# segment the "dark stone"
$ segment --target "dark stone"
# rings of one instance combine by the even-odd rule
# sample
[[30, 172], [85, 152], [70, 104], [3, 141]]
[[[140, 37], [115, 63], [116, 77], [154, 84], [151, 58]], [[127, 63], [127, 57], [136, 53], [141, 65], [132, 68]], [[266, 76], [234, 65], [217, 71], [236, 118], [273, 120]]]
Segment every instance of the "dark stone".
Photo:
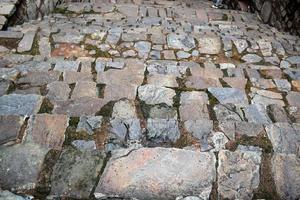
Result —
[[261, 16], [264, 23], [268, 23], [270, 19], [272, 12], [272, 6], [271, 2], [268, 1], [264, 2], [264, 3], [261, 10]]

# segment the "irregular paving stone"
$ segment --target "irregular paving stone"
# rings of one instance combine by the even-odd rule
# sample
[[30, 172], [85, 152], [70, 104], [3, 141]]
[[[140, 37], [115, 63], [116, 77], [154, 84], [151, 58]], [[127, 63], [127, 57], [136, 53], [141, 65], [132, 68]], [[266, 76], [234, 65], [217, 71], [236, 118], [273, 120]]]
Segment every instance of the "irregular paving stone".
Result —
[[290, 91], [286, 97], [287, 100], [289, 105], [291, 106], [300, 107], [300, 92], [294, 92], [292, 91], [291, 93]]
[[232, 199], [252, 199], [253, 195], [253, 191], [258, 188], [260, 181], [260, 176], [259, 171], [261, 160], [261, 149], [253, 147], [248, 148], [243, 146], [239, 146], [235, 152], [231, 152], [227, 150], [220, 150], [218, 158], [219, 158], [218, 173], [218, 192], [219, 198]]
[[78, 123], [76, 131], [78, 132], [82, 131], [86, 132], [90, 135], [92, 135], [94, 134], [94, 130], [97, 129], [101, 128], [102, 123], [103, 119], [103, 117], [101, 116], [81, 116], [80, 119], [79, 123]]
[[6, 2], [1, 2], [0, 5], [0, 15], [3, 15], [9, 17], [13, 14], [16, 9], [15, 4]]
[[113, 108], [112, 117], [113, 118], [126, 119], [137, 118], [137, 114], [134, 102], [126, 99], [127, 100], [121, 100], [115, 103]]
[[21, 39], [23, 37], [23, 33], [22, 32], [14, 31], [4, 30], [6, 31], [0, 31], [0, 38], [13, 39]]
[[249, 122], [258, 123], [267, 124], [272, 123], [271, 119], [268, 117], [265, 106], [261, 104], [252, 104], [248, 106], [244, 109], [245, 116]]
[[60, 72], [56, 71], [52, 71], [48, 72], [43, 71], [41, 72], [30, 72], [23, 77], [22, 77], [16, 82], [19, 84], [29, 84], [32, 86], [42, 86], [59, 80]]
[[270, 42], [266, 41], [265, 41], [262, 39], [258, 40], [257, 42], [260, 48], [261, 52], [263, 56], [272, 56], [272, 46]]
[[300, 177], [300, 167], [299, 169], [300, 164], [299, 157], [298, 159], [297, 155], [291, 154], [285, 154], [277, 153], [273, 156], [272, 161], [272, 170], [275, 183], [277, 191], [281, 199], [298, 199], [300, 196], [300, 181], [299, 183]]
[[176, 76], [174, 75], [169, 75], [155, 74], [151, 74], [147, 76], [147, 83], [151, 85], [154, 85], [162, 87], [174, 87], [172, 88], [178, 87], [178, 84], [176, 80]]
[[205, 119], [209, 119], [209, 113], [207, 105], [199, 103], [193, 103], [189, 104], [185, 104], [180, 106], [179, 109], [180, 117], [181, 121], [192, 120]]
[[185, 85], [187, 88], [191, 88], [201, 90], [206, 89], [210, 87], [221, 87], [221, 84], [218, 79], [208, 78], [207, 78], [203, 76], [189, 76], [186, 81], [185, 84]]
[[140, 100], [144, 101], [147, 104], [152, 105], [164, 103], [169, 106], [172, 106], [173, 104], [173, 98], [176, 94], [174, 90], [162, 87], [160, 87], [153, 85], [151, 85], [147, 84], [149, 85], [140, 86], [138, 89], [138, 93]]
[[3, 115], [32, 115], [38, 113], [42, 104], [44, 98], [41, 96], [33, 94], [28, 95], [12, 94], [10, 95], [5, 95], [0, 97], [0, 114]]
[[71, 99], [77, 99], [83, 97], [97, 97], [97, 87], [95, 82], [85, 81], [80, 81], [78, 82], [77, 82], [74, 89], [72, 93]]
[[148, 71], [150, 75], [155, 74], [169, 75], [173, 75], [180, 76], [186, 73], [187, 67], [183, 67], [176, 65], [179, 64], [175, 61], [157, 60], [153, 61], [149, 61], [147, 68], [147, 72]]
[[48, 89], [47, 97], [51, 102], [56, 101], [63, 101], [68, 100], [71, 89], [70, 90], [69, 85], [63, 82], [59, 81], [55, 81], [47, 85], [47, 91]]
[[135, 47], [138, 53], [138, 56], [142, 58], [147, 58], [149, 53], [151, 49], [151, 43], [149, 42], [139, 41], [141, 42], [137, 42], [135, 45]]
[[208, 99], [208, 95], [204, 92], [190, 91], [192, 92], [182, 92], [180, 98], [180, 104], [182, 105], [195, 104], [193, 103], [202, 104], [207, 104], [209, 103]]
[[254, 104], [260, 104], [266, 106], [273, 104], [275, 104], [281, 106], [285, 106], [284, 101], [282, 99], [282, 95], [279, 93], [274, 92], [266, 90], [258, 90], [254, 92], [254, 96], [251, 101]]
[[9, 81], [4, 79], [0, 79], [0, 96], [7, 94], [7, 92], [9, 89], [11, 85], [11, 81]]
[[201, 147], [201, 151], [204, 151], [210, 149], [208, 148], [212, 148], [208, 145], [208, 137], [211, 132], [212, 132], [213, 128], [213, 121], [205, 119], [200, 119], [198, 120], [189, 120], [184, 122], [184, 126], [187, 131], [194, 137], [198, 139], [200, 142]]
[[184, 51], [178, 51], [176, 54], [178, 59], [185, 59], [191, 57], [191, 54]]
[[79, 72], [71, 71], [68, 70], [63, 72], [63, 81], [67, 83], [68, 84], [73, 84], [80, 81], [87, 81], [92, 82], [93, 80], [93, 75], [90, 73], [83, 72]]
[[[95, 194], [100, 193], [117, 195], [126, 198], [155, 199], [174, 199], [178, 196], [182, 195], [187, 196], [198, 196], [204, 199], [208, 199], [212, 188], [212, 183], [215, 179], [215, 156], [211, 153], [203, 153], [195, 151], [191, 151], [171, 148], [170, 149], [162, 148], [143, 148], [136, 150], [120, 150], [114, 154], [108, 163], [100, 179], [100, 181], [95, 191]], [[189, 165], [185, 164], [189, 161]]]
[[292, 86], [295, 90], [299, 92], [300, 90], [300, 80], [292, 80]]
[[[0, 144], [2, 144], [11, 141], [17, 140], [23, 125], [25, 121], [25, 118], [19, 116], [11, 115], [6, 115], [4, 116], [0, 116]], [[21, 139], [23, 138], [18, 138]]]
[[91, 140], [90, 141], [82, 140], [74, 140], [76, 141], [72, 141], [72, 146], [73, 146], [77, 149], [83, 151], [91, 151], [96, 150], [96, 145], [95, 141]]
[[221, 79], [223, 80], [223, 81], [231, 87], [234, 88], [236, 88], [244, 90], [246, 86], [247, 82], [247, 79], [240, 77], [225, 77]]
[[193, 37], [192, 36], [184, 35], [179, 35], [172, 33], [167, 36], [167, 40], [168, 46], [169, 48], [180, 49], [185, 50], [183, 51], [188, 51], [196, 47], [195, 45], [195, 41]]
[[284, 122], [289, 123], [290, 121], [290, 119], [288, 117], [286, 112], [283, 107], [280, 106], [275, 104], [274, 104], [267, 106], [267, 111], [270, 117], [273, 121], [274, 122]]
[[177, 120], [175, 119], [159, 119], [155, 118], [157, 119], [148, 119], [147, 122], [147, 128], [148, 130], [147, 135], [149, 139], [154, 141], [161, 142], [169, 142], [167, 141], [175, 142], [180, 137], [180, 133]]
[[248, 44], [246, 40], [242, 39], [234, 39], [233, 42], [238, 51], [239, 54], [243, 53], [248, 47]]
[[98, 98], [86, 97], [82, 97], [77, 99], [64, 101], [56, 101], [54, 105], [54, 109], [53, 109], [52, 113], [69, 115], [71, 117], [79, 117], [85, 115], [92, 115], [101, 110], [101, 109], [104, 105], [104, 101]]
[[36, 31], [29, 31], [25, 33], [23, 38], [19, 43], [17, 50], [17, 51], [21, 53], [24, 52], [30, 51], [32, 48], [32, 47], [36, 33]]
[[270, 124], [266, 126], [266, 131], [271, 142], [275, 153], [297, 154], [299, 153], [300, 137], [300, 125], [298, 124], [280, 123], [276, 123], [274, 124]]
[[204, 36], [200, 38], [196, 38], [198, 39], [199, 47], [199, 52], [202, 54], [219, 54], [219, 53], [221, 50], [221, 42], [220, 38], [215, 36], [214, 37], [210, 37]]
[[283, 79], [274, 79], [274, 81], [278, 89], [279, 90], [285, 92], [287, 92], [291, 90], [291, 85], [287, 80]]
[[61, 150], [65, 137], [65, 132], [68, 126], [69, 122], [69, 118], [65, 115], [43, 114], [38, 114], [36, 115], [32, 115], [29, 120], [27, 130], [26, 128], [25, 142], [33, 143], [38, 144], [46, 148], [49, 148], [57, 150]]
[[232, 88], [208, 88], [208, 90], [221, 104], [225, 104], [229, 103], [241, 105], [248, 105], [248, 100], [245, 91], [240, 89]]
[[54, 69], [55, 70], [64, 72], [68, 70], [77, 72], [79, 68], [79, 64], [81, 64], [77, 61], [60, 61], [56, 63]]
[[285, 59], [287, 60], [287, 61], [292, 64], [299, 64], [300, 62], [300, 56], [292, 56]]
[[215, 105], [213, 109], [214, 109], [216, 117], [218, 121], [243, 121], [243, 111], [238, 107], [237, 107], [233, 104], [218, 104], [216, 105]]
[[219, 66], [220, 64], [220, 69], [226, 69], [235, 68], [236, 66], [232, 63], [220, 63]]
[[124, 119], [117, 118], [110, 121], [111, 127], [110, 132], [117, 136], [121, 141], [132, 140], [139, 140], [142, 136], [142, 132], [140, 124], [140, 120], [135, 118], [132, 118]]
[[167, 119], [174, 118], [172, 119], [177, 119], [178, 117], [176, 108], [172, 107], [164, 106], [160, 105], [156, 105], [151, 107], [149, 112], [147, 114], [146, 112], [148, 118], [152, 118]]
[[24, 144], [18, 144], [11, 146], [5, 147], [1, 147], [0, 154], [1, 165], [0, 166], [0, 181], [1, 187], [8, 189], [12, 191], [28, 191], [36, 188], [38, 181], [40, 171], [41, 171], [44, 160], [48, 152], [48, 150], [44, 148], [39, 145], [28, 143]]
[[51, 189], [50, 196], [59, 197], [64, 198], [65, 197], [81, 199], [87, 199], [91, 196], [93, 188], [97, 181], [97, 177], [100, 172], [102, 167], [104, 163], [104, 156], [98, 152], [84, 151], [77, 150], [71, 147], [69, 147], [63, 150], [58, 161], [53, 168], [51, 179]]
[[263, 60], [262, 59], [260, 56], [259, 56], [255, 54], [247, 54], [245, 55], [241, 58], [241, 59], [246, 62], [249, 63], [257, 63]]
[[242, 121], [239, 121], [235, 122], [235, 130], [236, 134], [241, 135], [246, 135], [250, 137], [256, 137], [261, 133], [264, 131], [264, 126], [262, 124], [252, 123]]

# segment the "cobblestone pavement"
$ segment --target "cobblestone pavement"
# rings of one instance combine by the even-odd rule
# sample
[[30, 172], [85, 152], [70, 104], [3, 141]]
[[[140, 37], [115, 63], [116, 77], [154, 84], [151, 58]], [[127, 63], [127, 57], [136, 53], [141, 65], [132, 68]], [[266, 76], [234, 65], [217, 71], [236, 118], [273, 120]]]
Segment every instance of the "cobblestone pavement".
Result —
[[34, 21], [0, 32], [0, 188], [0, 199], [21, 199], [33, 197], [37, 199], [167, 199], [186, 200], [219, 199], [300, 199], [300, 41], [298, 37], [283, 33], [259, 22], [255, 15], [236, 11], [210, 9], [211, 2], [203, 0], [191, 1], [118, 0], [113, 3], [95, 0], [88, 3], [73, 3], [60, 5], [51, 16], [41, 21]]

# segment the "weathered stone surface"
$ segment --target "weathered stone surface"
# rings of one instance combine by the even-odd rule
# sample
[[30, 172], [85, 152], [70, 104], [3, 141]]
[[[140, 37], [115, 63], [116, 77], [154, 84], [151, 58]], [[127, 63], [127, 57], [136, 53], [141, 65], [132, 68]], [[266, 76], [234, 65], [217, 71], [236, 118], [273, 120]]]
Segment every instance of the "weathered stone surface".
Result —
[[216, 116], [218, 121], [243, 121], [243, 113], [241, 109], [232, 104], [219, 104], [215, 105], [213, 109], [214, 109]]
[[261, 160], [261, 150], [258, 148], [248, 148], [243, 146], [239, 146], [235, 152], [231, 152], [226, 150], [222, 150], [219, 152], [218, 181], [218, 188], [219, 198], [236, 199], [252, 199], [253, 195], [253, 191], [258, 188], [260, 180], [260, 176], [259, 171]]
[[154, 141], [161, 142], [170, 142], [168, 141], [175, 142], [180, 137], [180, 133], [177, 120], [175, 119], [161, 119], [155, 118], [157, 119], [148, 119], [147, 122], [147, 131], [148, 129], [147, 135], [149, 139]]
[[0, 200], [26, 200], [24, 197], [16, 195], [15, 194], [8, 191], [7, 190], [3, 191], [0, 190]]
[[24, 36], [20, 42], [18, 46], [17, 51], [21, 53], [24, 52], [30, 51], [32, 48], [32, 47], [36, 33], [36, 31], [32, 30], [34, 31], [29, 31], [24, 34]]
[[16, 9], [15, 4], [6, 2], [1, 2], [0, 5], [0, 15], [8, 16], [9, 17], [13, 14]]
[[93, 188], [97, 181], [97, 177], [101, 170], [104, 160], [103, 155], [96, 152], [87, 151], [83, 151], [77, 150], [71, 147], [68, 147], [62, 152], [58, 161], [53, 168], [53, 172], [51, 178], [51, 191], [49, 195], [63, 198], [65, 197], [81, 199], [87, 199], [91, 196]]
[[284, 199], [298, 199], [300, 196], [300, 170], [299, 165], [300, 167], [300, 161], [297, 155], [291, 154], [285, 154], [277, 153], [273, 156], [272, 161], [272, 170], [275, 183], [277, 191], [280, 197]]
[[277, 123], [273, 124], [270, 124], [266, 126], [266, 131], [271, 142], [275, 153], [296, 154], [300, 153], [299, 152], [300, 138], [300, 125], [295, 123], [296, 124], [282, 123]]
[[54, 69], [55, 70], [63, 72], [68, 71], [68, 70], [77, 72], [79, 68], [79, 64], [81, 64], [77, 61], [60, 61], [56, 63]]
[[206, 37], [196, 38], [198, 39], [199, 47], [199, 52], [202, 54], [218, 54], [221, 50], [221, 41], [219, 37], [215, 36], [213, 37]]
[[59, 80], [60, 72], [54, 71], [47, 72], [43, 71], [41, 72], [30, 72], [23, 77], [20, 78], [17, 83], [20, 84], [29, 84], [32, 86], [41, 86], [52, 83], [52, 82], [57, 81]]
[[189, 88], [201, 90], [206, 89], [210, 87], [221, 87], [221, 84], [218, 79], [212, 78], [208, 78], [204, 76], [189, 76], [186, 81], [185, 84], [186, 87]]
[[97, 96], [97, 89], [96, 84], [95, 82], [85, 81], [81, 81], [77, 82], [74, 89], [72, 94], [71, 99], [77, 99], [83, 97], [92, 97], [96, 98]]
[[275, 104], [274, 104], [267, 106], [267, 111], [269, 115], [273, 122], [284, 122], [289, 123], [290, 121], [290, 119], [288, 117], [286, 112], [283, 107], [280, 106]]
[[185, 50], [183, 51], [188, 51], [194, 48], [195, 48], [195, 41], [193, 37], [192, 36], [184, 35], [177, 35], [172, 33], [167, 36], [167, 40], [168, 46], [169, 48], [180, 49]]
[[[95, 194], [100, 193], [117, 195], [121, 197], [147, 199], [174, 199], [178, 196], [182, 195], [187, 196], [198, 196], [204, 199], [208, 199], [212, 188], [212, 183], [215, 179], [215, 156], [211, 153], [203, 153], [192, 151], [178, 149], [152, 148], [141, 148], [141, 149], [129, 151], [130, 150], [121, 150], [115, 153], [108, 163], [100, 179], [100, 181], [96, 189]], [[189, 166], [185, 164], [189, 162]]]
[[273, 123], [267, 114], [265, 106], [261, 104], [252, 104], [248, 106], [244, 109], [245, 116], [249, 123], [250, 122], [257, 123], [266, 124]]
[[258, 91], [254, 91], [252, 95], [253, 95], [253, 97], [251, 101], [254, 104], [260, 104], [266, 106], [273, 104], [275, 104], [281, 106], [285, 106], [282, 96], [280, 93], [278, 93], [266, 90], [256, 90]]
[[140, 120], [136, 118], [132, 118], [124, 119], [116, 118], [110, 121], [111, 127], [110, 132], [117, 136], [118, 139], [122, 141], [131, 140], [139, 140], [142, 136], [142, 130], [140, 124]]
[[121, 100], [117, 102], [114, 105], [112, 114], [112, 118], [126, 119], [137, 118], [137, 116], [135, 104], [133, 101], [127, 100]]
[[79, 118], [81, 119], [80, 120], [77, 127], [76, 131], [78, 132], [82, 131], [86, 132], [91, 135], [94, 134], [94, 130], [100, 128], [102, 124], [103, 118], [102, 116], [83, 116]]
[[30, 117], [26, 131], [25, 142], [30, 143], [38, 144], [46, 148], [49, 148], [57, 150], [61, 150], [65, 137], [65, 132], [67, 128], [69, 123], [68, 119], [70, 119], [65, 115], [58, 115], [42, 114], [38, 114]]
[[291, 93], [290, 91], [286, 97], [287, 100], [289, 105], [291, 106], [300, 107], [300, 92], [294, 92], [292, 91]]
[[0, 116], [0, 145], [7, 142], [12, 141], [19, 139], [23, 139], [22, 138], [18, 138], [19, 135], [23, 124], [25, 120], [23, 117], [12, 115], [7, 115], [3, 116]]
[[245, 122], [246, 121], [239, 121], [235, 122], [235, 130], [236, 134], [241, 135], [246, 135], [250, 137], [256, 137], [261, 133], [264, 131], [264, 126], [261, 124]]
[[52, 112], [56, 114], [63, 114], [68, 115], [71, 117], [77, 117], [85, 115], [92, 115], [101, 110], [102, 106], [104, 106], [104, 101], [98, 98], [84, 97], [82, 97], [77, 99], [64, 101], [56, 101]]
[[229, 103], [241, 105], [248, 105], [248, 100], [245, 91], [240, 89], [232, 88], [208, 88], [208, 90], [221, 104], [225, 104]]
[[176, 94], [174, 90], [166, 88], [148, 84], [149, 85], [140, 86], [138, 89], [138, 93], [140, 100], [144, 101], [147, 104], [152, 105], [164, 103], [169, 106], [172, 106], [173, 104], [173, 98]]
[[0, 98], [0, 114], [3, 115], [30, 115], [38, 113], [42, 104], [44, 98], [41, 96], [33, 94], [29, 95], [12, 94], [10, 95], [5, 95], [1, 97]]
[[6, 92], [8, 91], [11, 84], [11, 81], [6, 80], [4, 79], [0, 79], [0, 96], [2, 96], [8, 93]]
[[1, 147], [0, 152], [0, 158], [1, 162], [0, 169], [0, 181], [1, 187], [6, 188], [13, 191], [28, 191], [36, 188], [38, 181], [39, 174], [42, 168], [43, 163], [48, 150], [38, 145], [30, 143], [25, 144], [17, 144], [12, 146], [6, 147]]
[[257, 63], [263, 60], [262, 59], [260, 56], [259, 56], [255, 54], [247, 54], [245, 55], [241, 58], [241, 59], [246, 62], [249, 63]]
[[147, 77], [147, 83], [151, 85], [154, 85], [162, 87], [174, 87], [172, 88], [178, 87], [178, 84], [176, 80], [176, 76], [174, 75], [168, 75], [156, 74], [152, 74]]
[[76, 140], [72, 142], [72, 146], [73, 146], [77, 149], [83, 151], [91, 151], [96, 150], [96, 144], [94, 140]]
[[93, 75], [90, 73], [84, 72], [80, 72], [70, 71], [68, 70], [63, 72], [63, 81], [68, 84], [73, 84], [80, 81], [90, 81], [90, 83], [93, 79]]
[[243, 53], [248, 47], [248, 44], [246, 40], [242, 39], [236, 39], [234, 40], [233, 41], [233, 42], [235, 46], [236, 47], [239, 54]]
[[69, 85], [64, 82], [59, 81], [55, 81], [47, 85], [47, 91], [48, 89], [47, 98], [51, 101], [64, 101], [68, 100], [71, 90], [69, 87]]

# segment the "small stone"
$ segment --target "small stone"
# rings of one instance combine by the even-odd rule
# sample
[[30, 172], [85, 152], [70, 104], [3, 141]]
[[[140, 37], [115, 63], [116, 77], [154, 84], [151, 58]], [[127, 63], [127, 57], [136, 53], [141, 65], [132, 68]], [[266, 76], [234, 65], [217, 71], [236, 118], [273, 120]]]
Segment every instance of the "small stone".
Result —
[[175, 60], [176, 58], [173, 50], [166, 50], [162, 51], [162, 52], [164, 59], [169, 60]]
[[138, 56], [142, 58], [147, 58], [149, 53], [151, 49], [151, 44], [150, 42], [140, 41], [141, 42], [137, 42], [134, 46], [138, 53]]
[[290, 91], [292, 92], [289, 92], [287, 96], [286, 97], [286, 98], [288, 102], [289, 106], [293, 106], [298, 107], [300, 108], [300, 92], [296, 92]]
[[283, 59], [280, 63], [280, 68], [285, 69], [290, 68], [291, 64], [288, 62], [284, 60]]
[[77, 72], [79, 68], [79, 64], [81, 64], [77, 61], [60, 61], [56, 63], [54, 69], [54, 70], [61, 71], [63, 72], [68, 70]]
[[30, 51], [32, 48], [32, 47], [36, 33], [36, 31], [29, 31], [25, 33], [23, 39], [20, 41], [18, 46], [17, 51], [21, 53]]
[[76, 131], [79, 132], [83, 131], [89, 133], [87, 134], [92, 135], [94, 134], [94, 130], [97, 129], [101, 128], [102, 123], [103, 119], [103, 117], [101, 116], [81, 116], [80, 119], [79, 123], [78, 123]]
[[266, 57], [267, 56], [272, 56], [272, 46], [271, 42], [265, 41], [261, 39], [262, 40], [258, 40], [257, 42], [260, 48], [262, 55]]
[[73, 141], [72, 140], [72, 145], [77, 149], [83, 151], [91, 151], [96, 150], [96, 145], [95, 141], [77, 140]]
[[219, 66], [220, 64], [220, 69], [226, 69], [235, 68], [236, 66], [232, 63], [220, 63]]
[[291, 90], [291, 84], [285, 79], [274, 79], [274, 81], [278, 89], [279, 90], [285, 92], [287, 92]]
[[174, 88], [178, 87], [178, 84], [176, 80], [177, 77], [175, 75], [171, 75], [155, 74], [151, 74], [147, 76], [147, 83], [151, 85], [154, 85], [162, 87], [169, 87]]
[[255, 54], [247, 54], [245, 55], [241, 58], [241, 59], [247, 63], [257, 63], [262, 61], [262, 58], [259, 56]]
[[[128, 152], [130, 150], [120, 150], [115, 153], [109, 161], [100, 179], [100, 181], [95, 191], [95, 196], [101, 193], [103, 194], [116, 195], [126, 198], [151, 199], [173, 199], [184, 194], [186, 196], [198, 196], [202, 199], [209, 199], [212, 188], [212, 184], [215, 179], [215, 156], [211, 153], [202, 153], [197, 151], [193, 151], [171, 148], [142, 148]], [[121, 183], [120, 180], [123, 180], [125, 184]], [[179, 173], [181, 178], [177, 178]]]
[[296, 91], [300, 92], [300, 80], [292, 80], [292, 86]]
[[248, 47], [248, 44], [246, 40], [242, 39], [234, 39], [233, 42], [237, 49], [239, 54], [243, 53]]
[[178, 51], [176, 54], [178, 59], [186, 59], [192, 56], [191, 55], [191, 54], [184, 51]]
[[125, 65], [124, 61], [120, 61], [122, 60], [118, 61], [108, 61], [107, 63], [107, 67], [111, 68], [120, 69], [124, 68], [125, 66]]
[[172, 106], [173, 104], [173, 98], [176, 94], [174, 90], [168, 88], [160, 87], [153, 85], [148, 85], [139, 86], [138, 91], [139, 98], [147, 104], [152, 105], [164, 103], [169, 106]]
[[117, 102], [114, 105], [112, 114], [112, 118], [125, 119], [137, 118], [137, 115], [135, 105], [133, 101], [127, 100], [121, 100]]
[[286, 57], [286, 61], [287, 61], [293, 65], [300, 64], [300, 56], [292, 56], [287, 58]]
[[117, 136], [118, 139], [122, 141], [131, 140], [137, 140], [141, 139], [142, 135], [142, 132], [140, 124], [140, 120], [136, 118], [126, 119], [114, 118], [116, 119], [114, 119], [110, 121], [111, 127], [110, 132]]
[[147, 128], [148, 130], [147, 135], [149, 139], [154, 141], [161, 142], [175, 142], [180, 137], [180, 133], [177, 120], [175, 119], [148, 119], [147, 122]]
[[213, 143], [214, 148], [210, 151], [217, 152], [221, 150], [224, 150], [225, 148], [226, 143], [230, 142], [229, 141], [225, 134], [221, 132], [214, 132], [211, 138], [211, 139]]

